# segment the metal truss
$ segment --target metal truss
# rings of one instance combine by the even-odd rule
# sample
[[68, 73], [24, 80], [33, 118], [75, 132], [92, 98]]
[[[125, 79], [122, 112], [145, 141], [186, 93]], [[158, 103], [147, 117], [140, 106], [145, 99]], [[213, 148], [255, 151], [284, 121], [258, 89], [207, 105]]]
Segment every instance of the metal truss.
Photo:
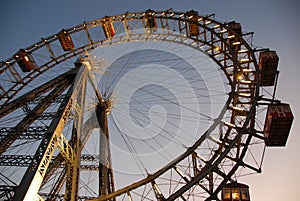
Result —
[[[239, 168], [245, 167], [259, 173], [261, 168], [247, 162], [245, 156], [253, 139], [263, 141], [264, 137], [255, 129], [256, 121], [257, 103], [260, 96], [259, 71], [255, 51], [245, 38], [252, 38], [252, 33], [243, 33], [239, 34], [230, 29], [227, 24], [215, 20], [214, 15], [206, 16], [198, 16], [195, 22], [186, 12], [175, 12], [168, 10], [164, 11], [151, 12], [151, 16], [156, 20], [157, 28], [149, 27], [148, 12], [141, 12], [129, 13], [108, 17], [112, 25], [116, 30], [116, 36], [107, 38], [103, 35], [97, 35], [107, 17], [84, 23], [66, 30], [70, 37], [80, 34], [86, 39], [76, 43], [74, 49], [66, 52], [55, 50], [58, 43], [58, 34], [50, 36], [25, 49], [35, 59], [35, 53], [45, 52], [42, 58], [37, 59], [37, 67], [34, 71], [24, 74], [18, 69], [16, 61], [13, 57], [1, 63], [0, 68], [1, 74], [5, 73], [13, 82], [0, 85], [0, 119], [21, 110], [23, 117], [14, 127], [0, 128], [0, 166], [18, 166], [27, 168], [19, 184], [14, 186], [0, 186], [0, 198], [16, 200], [22, 200], [33, 197], [37, 200], [47, 199], [68, 200], [114, 200], [118, 197], [130, 200], [141, 200], [147, 198], [161, 200], [189, 200], [191, 196], [200, 197], [206, 200], [219, 200], [218, 195], [222, 187], [229, 181], [233, 181], [232, 177]], [[182, 154], [156, 172], [137, 182], [120, 189], [114, 189], [113, 169], [93, 164], [100, 161], [99, 157], [81, 154], [83, 148], [92, 134], [93, 128], [100, 128], [102, 134], [109, 140], [106, 115], [107, 106], [96, 88], [95, 93], [99, 100], [98, 110], [84, 123], [83, 119], [87, 81], [91, 79], [88, 74], [89, 65], [78, 62], [59, 76], [52, 79], [37, 87], [18, 96], [30, 83], [68, 61], [80, 60], [89, 52], [96, 48], [136, 41], [161, 41], [181, 44], [206, 54], [217, 64], [224, 73], [230, 85], [231, 89], [226, 102], [220, 113], [208, 130], [204, 131], [199, 139]], [[83, 196], [78, 194], [79, 190], [80, 171], [99, 171], [99, 196]], [[19, 155], [9, 154], [9, 149], [13, 144], [25, 140], [40, 141], [33, 155]], [[62, 170], [54, 183], [53, 188], [46, 193], [40, 191], [58, 170]], [[201, 155], [199, 150], [204, 143], [213, 144], [216, 149], [212, 150], [209, 157]], [[109, 141], [101, 145], [100, 153], [107, 158], [111, 158]], [[200, 29], [197, 35], [192, 35], [189, 27], [192, 23]], [[72, 128], [68, 136], [63, 132], [67, 124]], [[213, 137], [212, 132], [219, 132], [219, 138]], [[231, 117], [226, 122], [222, 117], [226, 115]], [[81, 164], [82, 161], [90, 161], [90, 164]], [[168, 193], [163, 190], [166, 185], [169, 189]], [[61, 194], [62, 189], [66, 189], [64, 195]]]

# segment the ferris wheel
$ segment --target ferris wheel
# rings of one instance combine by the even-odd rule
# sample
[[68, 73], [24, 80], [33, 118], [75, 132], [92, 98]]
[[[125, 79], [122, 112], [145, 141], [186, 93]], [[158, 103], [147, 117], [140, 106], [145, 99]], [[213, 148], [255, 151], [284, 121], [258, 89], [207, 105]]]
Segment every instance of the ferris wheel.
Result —
[[7, 200], [166, 200], [250, 200], [247, 185], [237, 183], [245, 175], [260, 173], [266, 146], [285, 146], [293, 119], [290, 106], [275, 99], [278, 74], [277, 67], [279, 59], [275, 51], [252, 47], [252, 34], [243, 32], [240, 22], [218, 22], [213, 15], [200, 16], [197, 11], [182, 12], [148, 10], [144, 12], [137, 12], [105, 17], [63, 30], [19, 51], [6, 61], [1, 62], [0, 82], [0, 200]]

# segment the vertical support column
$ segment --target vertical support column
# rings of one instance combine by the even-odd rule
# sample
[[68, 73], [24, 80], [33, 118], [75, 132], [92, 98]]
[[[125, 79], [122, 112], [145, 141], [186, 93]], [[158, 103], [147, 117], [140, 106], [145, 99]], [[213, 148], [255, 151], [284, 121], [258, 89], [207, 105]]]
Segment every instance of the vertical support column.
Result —
[[69, 89], [65, 99], [58, 110], [60, 114], [52, 121], [48, 131], [48, 133], [44, 134], [48, 137], [45, 137], [38, 148], [34, 156], [34, 161], [27, 170], [20, 184], [16, 189], [13, 201], [27, 200], [29, 201], [38, 200], [38, 192], [40, 188], [47, 169], [50, 163], [52, 156], [57, 145], [57, 135], [62, 132], [67, 119], [70, 113], [70, 107], [71, 101], [70, 101], [72, 90], [73, 89]]
[[100, 156], [99, 169], [99, 195], [106, 195], [110, 193], [114, 192], [114, 182], [112, 169], [111, 160], [109, 133], [108, 129], [107, 116], [107, 112], [108, 110], [106, 101], [102, 101], [97, 105], [96, 110], [96, 115], [99, 123], [100, 131], [100, 145], [99, 152]]
[[86, 88], [87, 76], [88, 73], [85, 67], [82, 70], [81, 76], [80, 74], [77, 81], [76, 86], [78, 86], [74, 91], [73, 96], [72, 94], [73, 105], [74, 119], [72, 133], [71, 145], [73, 149], [75, 156], [74, 160], [72, 164], [67, 164], [67, 176], [66, 187], [65, 200], [73, 201], [78, 200], [78, 186], [80, 175], [80, 165], [81, 149], [82, 151], [81, 144], [82, 124], [83, 124], [85, 101]]
[[[27, 170], [21, 181], [20, 185], [16, 188], [14, 197], [13, 201], [25, 200], [32, 201], [41, 199], [38, 193], [41, 186], [45, 176], [53, 154], [56, 147], [59, 146], [66, 146], [66, 150], [60, 150], [70, 154], [69, 161], [77, 161], [73, 158], [81, 157], [79, 153], [74, 151], [67, 141], [60, 142], [64, 140], [62, 132], [71, 112], [73, 104], [73, 98], [79, 93], [75, 90], [82, 87], [80, 85], [82, 82], [82, 69], [78, 73], [79, 67], [72, 72], [69, 78], [72, 83], [67, 83], [71, 85], [65, 97], [57, 111], [57, 116], [53, 119], [45, 136], [46, 136], [42, 141], [35, 154], [34, 159], [31, 165]], [[76, 195], [73, 195], [77, 190], [76, 186], [78, 181], [77, 172], [79, 165], [75, 162], [70, 162], [71, 168], [69, 171], [74, 177], [70, 177], [72, 182], [72, 188], [67, 187], [66, 191], [71, 192], [67, 195], [72, 195], [70, 199], [65, 200], [75, 200]]]

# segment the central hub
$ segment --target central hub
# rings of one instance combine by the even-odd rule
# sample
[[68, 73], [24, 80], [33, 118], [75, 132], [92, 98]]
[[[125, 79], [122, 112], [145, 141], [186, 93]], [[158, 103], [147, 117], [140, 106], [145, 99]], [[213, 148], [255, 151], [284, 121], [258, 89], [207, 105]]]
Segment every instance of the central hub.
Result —
[[105, 112], [106, 114], [110, 114], [110, 112], [112, 108], [112, 100], [110, 99], [106, 100], [102, 100], [97, 106], [97, 110]]

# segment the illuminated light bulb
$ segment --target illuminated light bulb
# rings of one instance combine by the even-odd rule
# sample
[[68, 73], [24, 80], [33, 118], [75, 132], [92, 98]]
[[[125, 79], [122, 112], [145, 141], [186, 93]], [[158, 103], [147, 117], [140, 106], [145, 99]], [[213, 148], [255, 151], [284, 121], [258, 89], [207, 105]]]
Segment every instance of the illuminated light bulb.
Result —
[[219, 32], [222, 33], [228, 32], [227, 31], [227, 29], [223, 29]]
[[240, 96], [247, 97], [251, 97], [251, 94], [247, 93], [239, 93]]
[[233, 193], [232, 197], [234, 198], [232, 199], [238, 199], [239, 197], [239, 193]]
[[24, 58], [28, 63], [29, 60], [28, 56], [24, 56]]
[[252, 70], [250, 69], [244, 69], [241, 71], [246, 72], [252, 72]]
[[238, 42], [231, 43], [234, 45], [238, 45], [242, 43], [239, 42]]
[[245, 111], [241, 108], [235, 107], [231, 107], [234, 109], [240, 111]]
[[252, 82], [251, 81], [243, 80], [239, 83], [244, 84], [251, 84]]
[[244, 49], [237, 51], [240, 53], [244, 53], [248, 51], [249, 50]]
[[240, 62], [248, 62], [250, 60], [247, 58], [245, 59], [241, 59]]
[[237, 80], [239, 80], [243, 79], [243, 77], [240, 73], [238, 76], [237, 74]]
[[237, 126], [233, 124], [228, 122], [224, 122], [224, 124], [228, 126], [228, 127], [235, 128]]

